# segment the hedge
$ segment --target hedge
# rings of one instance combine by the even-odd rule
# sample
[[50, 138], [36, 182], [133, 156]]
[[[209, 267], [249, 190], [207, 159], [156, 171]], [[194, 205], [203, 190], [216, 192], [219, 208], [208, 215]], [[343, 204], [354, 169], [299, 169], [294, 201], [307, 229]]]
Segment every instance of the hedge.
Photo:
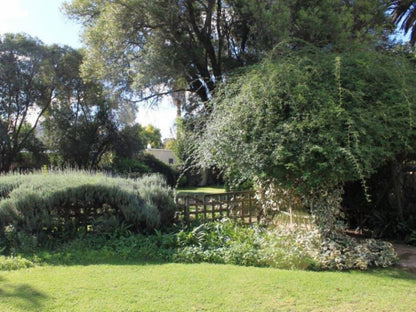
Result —
[[143, 232], [169, 225], [173, 220], [175, 208], [172, 191], [167, 185], [164, 179], [160, 175], [148, 176], [135, 180], [109, 177], [102, 174], [72, 171], [73, 172], [58, 172], [43, 174], [39, 173], [28, 175], [12, 175], [1, 177], [0, 182], [0, 237], [5, 241], [8, 248], [25, 244], [33, 245], [42, 244], [58, 239], [69, 239], [84, 232], [108, 233], [115, 230], [122, 225], [135, 232]]

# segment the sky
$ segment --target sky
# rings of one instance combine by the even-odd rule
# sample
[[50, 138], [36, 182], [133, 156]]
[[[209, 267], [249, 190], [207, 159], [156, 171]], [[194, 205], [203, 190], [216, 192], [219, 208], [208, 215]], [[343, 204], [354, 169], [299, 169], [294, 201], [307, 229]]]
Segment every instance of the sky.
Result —
[[[0, 34], [7, 33], [18, 33], [23, 32], [39, 39], [46, 44], [54, 44], [67, 45], [76, 48], [82, 47], [81, 37], [82, 29], [75, 21], [71, 21], [62, 13], [60, 9], [65, 0], [0, 0]], [[163, 138], [168, 138], [173, 137], [173, 127], [176, 116], [176, 109], [169, 98], [165, 98], [156, 108], [152, 109], [140, 105], [136, 121], [145, 126], [151, 124], [160, 129]]]

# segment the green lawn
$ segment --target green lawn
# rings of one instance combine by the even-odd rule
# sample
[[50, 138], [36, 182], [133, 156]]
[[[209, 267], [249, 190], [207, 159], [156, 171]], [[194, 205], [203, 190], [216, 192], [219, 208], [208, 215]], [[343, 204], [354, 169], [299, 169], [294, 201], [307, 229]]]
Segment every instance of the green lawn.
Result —
[[177, 192], [180, 193], [203, 193], [212, 194], [225, 193], [225, 190], [223, 186], [211, 186], [207, 187], [190, 187], [177, 189]]
[[150, 264], [69, 266], [47, 266], [8, 272], [0, 272], [0, 311], [410, 311], [416, 307], [416, 277], [394, 269], [365, 272], [318, 272], [294, 271], [225, 265], [199, 264]]

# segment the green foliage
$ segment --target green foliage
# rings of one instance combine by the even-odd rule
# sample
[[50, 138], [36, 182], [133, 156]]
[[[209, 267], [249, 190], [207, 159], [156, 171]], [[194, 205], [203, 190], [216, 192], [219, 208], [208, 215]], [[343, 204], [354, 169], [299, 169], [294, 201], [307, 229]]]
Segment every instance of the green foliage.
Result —
[[327, 53], [314, 49], [303, 49], [295, 53], [278, 47], [273, 54], [261, 64], [252, 68], [226, 85], [217, 95], [213, 113], [206, 130], [200, 141], [199, 157], [202, 164], [208, 167], [214, 165], [225, 168], [226, 173], [237, 182], [246, 180], [275, 178], [286, 187], [314, 188], [323, 185], [334, 186], [347, 181], [362, 180], [368, 177], [388, 160], [400, 155], [413, 152], [415, 139], [414, 117], [416, 108], [412, 99], [416, 97], [413, 60], [404, 56], [380, 52], [365, 51], [342, 54]]
[[161, 161], [151, 154], [147, 153], [142, 153], [137, 156], [137, 159], [150, 169], [150, 172], [155, 173], [162, 175], [170, 186], [175, 186], [178, 174], [177, 173], [175, 169]]
[[263, 1], [241, 0], [168, 1], [160, 0], [149, 1], [137, 0], [115, 1], [71, 0], [64, 7], [68, 15], [82, 23], [84, 27], [84, 38], [88, 48], [86, 61], [83, 69], [85, 74], [112, 82], [120, 92], [125, 91], [134, 92], [143, 98], [154, 95], [177, 91], [190, 91], [202, 99], [202, 105], [184, 105], [188, 111], [202, 106], [205, 111], [210, 111], [209, 99], [218, 82], [231, 71], [257, 62], [276, 45], [288, 39], [297, 38], [320, 47], [340, 49], [350, 46], [353, 41], [370, 44], [377, 44], [383, 41], [391, 28], [388, 16], [384, 14], [388, 6], [389, 0], [375, 1], [371, 0], [351, 1], [327, 0], [293, 0]]
[[155, 208], [159, 213], [159, 218], [158, 227], [165, 228], [171, 224], [174, 217], [175, 209], [175, 205], [172, 191], [170, 189], [163, 175], [161, 174], [154, 174], [145, 176], [135, 182], [135, 186], [139, 191], [140, 197], [147, 203]]
[[18, 257], [13, 256], [9, 257], [1, 256], [0, 254], [0, 271], [7, 271], [16, 270], [33, 267], [34, 263], [27, 259], [17, 256]]
[[357, 269], [366, 269], [372, 266], [386, 267], [390, 266], [396, 262], [396, 255], [391, 243], [370, 239], [364, 239], [359, 241], [354, 238], [345, 235], [346, 225], [344, 222], [344, 215], [341, 211], [341, 205], [343, 190], [340, 188], [330, 188], [322, 186], [312, 191], [303, 197], [303, 205], [310, 210], [321, 236], [321, 251], [317, 261], [320, 263], [320, 267], [326, 269], [334, 269], [341, 270], [354, 268]]
[[114, 143], [114, 147], [115, 153], [117, 158], [131, 158], [141, 151], [145, 148], [146, 142], [144, 138], [141, 134], [143, 130], [140, 124], [135, 124], [132, 126], [128, 125], [119, 131], [117, 139]]
[[103, 233], [114, 231], [126, 224], [134, 231], [144, 231], [168, 225], [172, 222], [175, 209], [172, 192], [160, 176], [150, 177], [145, 177], [136, 181], [117, 178], [112, 178], [99, 174], [79, 172], [64, 172], [60, 173], [37, 174], [22, 176], [6, 176], [0, 182], [1, 188], [7, 196], [0, 201], [0, 213], [1, 237], [6, 243], [7, 250], [18, 249], [28, 252], [32, 251], [38, 246], [47, 246], [57, 240], [67, 240], [78, 236], [86, 232]]
[[152, 155], [147, 153], [141, 153], [130, 158], [116, 158], [113, 163], [112, 166], [116, 173], [128, 177], [133, 178], [137, 178], [142, 176], [146, 174], [153, 173], [162, 175], [170, 186], [173, 187], [176, 183], [177, 177], [178, 175], [175, 169], [161, 161]]
[[178, 243], [181, 248], [178, 251], [174, 256], [174, 261], [187, 262], [206, 262], [221, 263], [256, 266], [264, 266], [280, 268], [301, 269], [312, 268], [317, 265], [309, 251], [317, 251], [313, 246], [317, 244], [314, 237], [310, 236], [310, 239], [305, 239], [302, 243], [299, 239], [310, 231], [303, 231], [293, 232], [282, 228], [278, 230], [267, 230], [263, 228], [254, 226], [250, 227], [245, 227], [236, 225], [229, 221], [218, 222], [203, 224], [195, 228], [188, 231], [181, 231], [178, 235]]
[[359, 242], [355, 239], [346, 236], [337, 240], [331, 239], [324, 239], [321, 246], [322, 250], [318, 261], [320, 264], [320, 268], [325, 269], [343, 270], [350, 269], [358, 269], [365, 270], [371, 267], [388, 267], [396, 263], [397, 259], [397, 256], [391, 243], [372, 239], [367, 239]]
[[36, 252], [36, 261], [57, 264], [81, 263], [86, 264], [119, 261], [167, 261], [191, 263], [205, 262], [291, 269], [333, 269], [337, 270], [354, 269], [364, 270], [373, 267], [385, 267], [394, 263], [395, 255], [391, 245], [381, 241], [369, 240], [362, 242], [349, 238], [335, 242], [323, 239], [316, 227], [295, 227], [279, 226], [269, 229], [258, 226], [242, 226], [227, 220], [223, 220], [182, 229], [178, 228], [171, 228], [169, 232], [161, 232], [157, 230], [151, 235], [121, 233], [108, 235], [86, 235], [61, 246], [54, 251]]
[[81, 169], [97, 169], [103, 156], [113, 145], [116, 140], [117, 133], [115, 115], [116, 104], [113, 98], [107, 94], [103, 85], [96, 81], [87, 81], [80, 76], [80, 67], [84, 58], [82, 52], [66, 47], [56, 47], [57, 60], [55, 70], [54, 101], [45, 115], [45, 120], [41, 123], [44, 128], [44, 139], [49, 149], [58, 155], [53, 164], [60, 168], [67, 167]]
[[156, 128], [151, 125], [146, 126], [148, 127], [143, 128], [141, 132], [141, 136], [143, 137], [143, 141], [146, 146], [146, 148], [149, 143], [152, 148], [161, 148], [162, 146], [161, 133], [160, 129]]
[[382, 241], [370, 240], [359, 242], [349, 237], [344, 237], [339, 241], [323, 238], [318, 227], [293, 227], [281, 226], [268, 230], [257, 227], [251, 227], [247, 228], [235, 225], [229, 222], [218, 222], [210, 224], [204, 224], [190, 231], [183, 231], [178, 234], [178, 243], [181, 247], [174, 256], [175, 260], [189, 262], [201, 262], [228, 263], [244, 265], [267, 266], [280, 268], [317, 269], [335, 269], [339, 270], [352, 269], [359, 269], [364, 270], [370, 267], [386, 267], [395, 263], [396, 256], [391, 244]]
[[161, 148], [162, 144], [161, 139], [161, 134], [160, 130], [151, 125], [144, 127], [137, 123], [131, 126], [129, 124], [119, 131], [116, 142], [114, 142], [114, 148], [116, 157], [121, 158], [131, 158], [135, 156], [146, 148], [150, 144], [152, 148]]
[[[0, 37], [0, 171], [8, 172], [17, 160], [23, 149], [30, 150], [36, 153], [33, 144], [35, 140], [34, 133], [40, 119], [51, 104], [54, 87], [54, 68], [56, 64], [52, 56], [55, 51], [54, 47], [46, 47], [39, 41], [24, 34], [6, 34]], [[32, 125], [28, 123], [28, 115], [32, 115], [35, 121]]]
[[150, 173], [150, 168], [137, 158], [117, 158], [112, 165], [113, 169], [119, 174], [123, 175], [127, 175], [129, 177], [137, 177], [147, 173]]

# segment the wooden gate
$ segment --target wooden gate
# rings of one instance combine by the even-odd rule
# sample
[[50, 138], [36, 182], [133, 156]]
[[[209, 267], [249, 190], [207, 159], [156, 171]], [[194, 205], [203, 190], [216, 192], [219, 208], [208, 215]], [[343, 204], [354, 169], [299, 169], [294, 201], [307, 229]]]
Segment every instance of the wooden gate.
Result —
[[236, 221], [239, 220], [246, 224], [251, 224], [255, 222], [259, 222], [258, 207], [254, 191], [245, 191], [241, 192], [233, 192], [217, 194], [177, 194], [176, 201], [178, 208], [177, 219], [188, 223], [194, 220], [199, 220], [203, 222], [216, 220], [224, 218], [228, 218]]

